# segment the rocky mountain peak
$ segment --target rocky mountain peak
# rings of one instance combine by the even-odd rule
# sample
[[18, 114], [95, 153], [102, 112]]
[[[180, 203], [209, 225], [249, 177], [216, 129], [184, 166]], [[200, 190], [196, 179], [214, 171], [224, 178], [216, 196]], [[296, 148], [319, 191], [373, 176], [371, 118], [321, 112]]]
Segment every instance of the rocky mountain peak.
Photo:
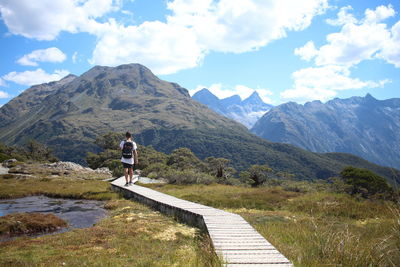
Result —
[[211, 92], [206, 88], [204, 88], [194, 94], [193, 97], [194, 98], [198, 97], [205, 98], [209, 98], [210, 100], [214, 99], [212, 100], [218, 100], [218, 98]]
[[370, 102], [374, 103], [378, 101], [378, 100], [371, 95], [372, 94], [367, 93], [365, 97], [364, 96], [364, 101], [366, 102]]
[[254, 91], [249, 97], [244, 100], [243, 99], [243, 103], [244, 105], [249, 104], [265, 104], [259, 95], [257, 91]]
[[222, 104], [226, 106], [233, 105], [240, 105], [242, 101], [239, 95], [233, 95], [231, 96], [220, 100]]
[[229, 97], [223, 99], [219, 99], [208, 90], [207, 89], [203, 89], [197, 93], [192, 97], [199, 102], [206, 105], [213, 110], [225, 116], [243, 124], [248, 128], [251, 128], [260, 117], [271, 108], [271, 105], [264, 103], [257, 92], [255, 91], [247, 98], [243, 102], [239, 95], [233, 95]]

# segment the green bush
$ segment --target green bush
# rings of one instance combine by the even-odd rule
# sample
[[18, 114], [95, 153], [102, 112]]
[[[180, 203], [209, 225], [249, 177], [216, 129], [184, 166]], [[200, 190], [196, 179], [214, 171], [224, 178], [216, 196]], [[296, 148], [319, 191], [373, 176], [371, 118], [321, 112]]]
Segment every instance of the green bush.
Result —
[[115, 177], [119, 177], [124, 175], [124, 170], [122, 164], [120, 160], [108, 160], [105, 164], [104, 166], [108, 167], [112, 172], [112, 175]]
[[197, 158], [191, 150], [187, 148], [179, 148], [172, 151], [168, 158], [167, 165], [171, 166], [171, 168], [178, 170], [195, 169], [199, 171], [202, 171], [206, 169], [206, 165], [201, 160]]
[[141, 172], [141, 176], [146, 176], [150, 178], [157, 178], [164, 177], [167, 172], [170, 171], [170, 167], [165, 164], [161, 163], [156, 163], [149, 165], [144, 169]]
[[36, 161], [46, 161], [55, 162], [59, 160], [53, 155], [53, 153], [52, 149], [51, 149], [45, 145], [38, 142], [32, 139], [30, 140], [29, 140], [25, 146], [26, 154], [28, 158], [28, 159]]
[[357, 194], [365, 198], [368, 198], [373, 196], [377, 198], [383, 198], [387, 199], [393, 197], [394, 193], [393, 189], [389, 186], [385, 179], [378, 175], [366, 169], [362, 169], [349, 166], [343, 169], [340, 174], [342, 179], [349, 186], [349, 193], [353, 195]]
[[164, 178], [167, 179], [168, 183], [173, 184], [180, 184], [184, 185], [191, 184], [207, 184], [205, 185], [211, 184], [215, 182], [215, 178], [213, 176], [193, 170], [188, 169], [190, 170], [170, 170], [170, 171], [166, 173]]
[[1, 163], [6, 160], [10, 159], [12, 157], [9, 155], [7, 155], [3, 153], [0, 153], [0, 163]]
[[244, 171], [240, 173], [241, 178], [242, 182], [249, 184], [253, 187], [257, 187], [265, 183], [269, 177], [268, 178], [268, 173], [272, 171], [273, 170], [266, 165], [253, 165], [246, 171]]

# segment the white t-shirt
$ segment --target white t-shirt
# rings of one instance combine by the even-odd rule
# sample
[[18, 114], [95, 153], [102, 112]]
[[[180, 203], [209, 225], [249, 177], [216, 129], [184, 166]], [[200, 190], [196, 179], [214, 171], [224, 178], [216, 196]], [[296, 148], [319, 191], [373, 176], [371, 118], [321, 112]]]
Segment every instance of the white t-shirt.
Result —
[[[121, 157], [121, 162], [133, 165], [134, 163], [134, 152], [132, 155], [132, 158], [127, 158]], [[133, 151], [136, 150], [137, 150], [137, 146], [135, 142], [133, 141], [129, 141], [133, 143]], [[123, 146], [126, 141], [127, 140], [123, 140], [122, 142], [121, 140], [120, 147], [122, 151]]]

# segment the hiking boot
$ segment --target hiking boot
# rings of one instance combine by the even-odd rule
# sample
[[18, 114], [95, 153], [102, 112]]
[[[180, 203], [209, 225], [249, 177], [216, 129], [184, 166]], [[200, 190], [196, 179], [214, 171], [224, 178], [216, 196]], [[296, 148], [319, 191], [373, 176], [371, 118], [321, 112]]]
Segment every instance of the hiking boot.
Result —
[[128, 183], [127, 183], [123, 186], [128, 186], [130, 184]]

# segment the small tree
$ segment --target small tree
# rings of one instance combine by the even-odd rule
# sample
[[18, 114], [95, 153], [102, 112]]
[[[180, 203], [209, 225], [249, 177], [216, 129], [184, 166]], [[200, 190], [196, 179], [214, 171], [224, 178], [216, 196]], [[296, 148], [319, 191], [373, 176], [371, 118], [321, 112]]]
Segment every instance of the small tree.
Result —
[[54, 162], [59, 160], [52, 154], [52, 150], [46, 146], [32, 139], [26, 143], [25, 148], [28, 158], [35, 161], [49, 161]]
[[109, 149], [110, 150], [118, 150], [120, 142], [124, 139], [124, 134], [122, 133], [118, 133], [110, 132], [108, 133], [103, 135], [97, 138], [96, 137], [95, 144], [97, 145], [103, 149], [105, 150]]
[[252, 165], [247, 171], [243, 171], [240, 175], [243, 182], [249, 184], [253, 187], [257, 187], [265, 183], [268, 178], [268, 173], [272, 171], [273, 170], [266, 165]]
[[138, 152], [139, 164], [138, 168], [142, 170], [154, 164], [161, 164], [166, 165], [168, 159], [167, 155], [161, 152], [157, 151], [151, 146], [145, 146], [139, 145], [138, 148]]
[[393, 190], [388, 184], [385, 179], [378, 175], [366, 169], [357, 168], [350, 166], [343, 169], [340, 174], [343, 181], [350, 186], [349, 188], [350, 194], [360, 194], [362, 197], [367, 198], [374, 195], [378, 195], [384, 198], [389, 198], [393, 196]]
[[201, 160], [197, 158], [191, 150], [187, 148], [179, 148], [174, 150], [173, 150], [168, 159], [167, 164], [168, 165], [177, 170], [195, 169], [200, 170], [204, 169], [205, 168], [204, 164]]

